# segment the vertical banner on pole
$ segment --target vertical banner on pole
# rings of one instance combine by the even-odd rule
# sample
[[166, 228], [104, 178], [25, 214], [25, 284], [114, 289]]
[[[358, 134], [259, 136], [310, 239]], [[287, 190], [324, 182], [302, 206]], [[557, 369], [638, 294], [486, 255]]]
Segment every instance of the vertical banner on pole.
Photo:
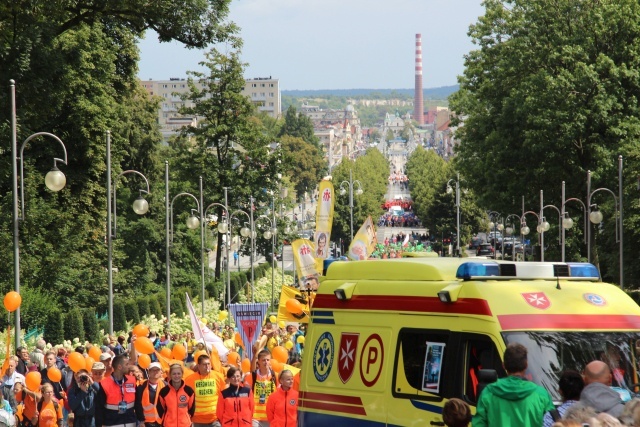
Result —
[[377, 243], [376, 230], [371, 216], [369, 216], [360, 228], [354, 237], [353, 241], [349, 247], [348, 257], [353, 260], [366, 260], [373, 251]]
[[298, 239], [292, 242], [292, 249], [297, 272], [298, 272], [299, 282], [299, 286], [301, 290], [309, 290], [316, 291], [319, 282], [318, 278], [323, 267], [323, 259], [314, 257], [315, 244], [307, 239]]
[[319, 196], [316, 213], [316, 230], [314, 235], [315, 249], [313, 253], [313, 257], [323, 260], [329, 256], [329, 246], [334, 211], [335, 195], [334, 187], [330, 181], [321, 181], [319, 184]]
[[266, 317], [268, 307], [268, 303], [249, 303], [245, 304], [233, 304], [229, 305], [229, 311], [233, 317], [238, 328], [238, 332], [241, 337], [247, 354], [247, 358], [251, 360], [253, 356], [253, 343], [259, 338], [262, 325]]

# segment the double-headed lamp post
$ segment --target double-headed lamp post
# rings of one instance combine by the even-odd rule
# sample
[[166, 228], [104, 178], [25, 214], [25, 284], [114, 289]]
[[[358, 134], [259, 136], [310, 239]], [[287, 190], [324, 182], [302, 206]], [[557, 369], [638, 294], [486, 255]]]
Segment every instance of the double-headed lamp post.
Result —
[[267, 221], [269, 225], [268, 229], [264, 231], [263, 235], [264, 239], [268, 240], [271, 239], [272, 247], [271, 265], [272, 269], [272, 277], [271, 302], [270, 306], [272, 310], [274, 306], [274, 298], [275, 288], [274, 284], [275, 278], [275, 264], [274, 266], [275, 258], [275, 241], [277, 234], [277, 225], [275, 221], [275, 217], [270, 217], [266, 215], [261, 215], [255, 220], [258, 221], [263, 220]]
[[[173, 203], [180, 197], [190, 197], [196, 202], [197, 212], [201, 214], [201, 205], [197, 197], [192, 194], [187, 192], [183, 192], [175, 195], [169, 203], [168, 165], [166, 161], [165, 180], [166, 223], [166, 305], [167, 327], [170, 327], [170, 319], [171, 310], [170, 306], [171, 296], [170, 261], [170, 249], [173, 243]], [[193, 208], [191, 214], [187, 219], [186, 224], [188, 229], [194, 230], [201, 226], [201, 222], [197, 215], [194, 214]], [[204, 314], [204, 304], [203, 306], [203, 316]], [[201, 260], [202, 262], [202, 253]]]
[[[254, 292], [255, 294], [254, 281], [254, 255], [255, 245], [254, 241], [256, 236], [255, 230], [255, 226], [253, 218], [253, 197], [250, 197], [250, 214], [242, 210], [236, 210], [232, 212], [229, 218], [231, 225], [231, 220], [238, 217], [239, 214], [246, 216], [249, 222], [240, 228], [240, 236], [244, 238], [250, 238], [250, 262], [252, 297], [252, 302], [255, 302]], [[231, 296], [229, 291], [229, 304], [231, 301]]]
[[[353, 210], [354, 206], [353, 202], [354, 190], [354, 184], [357, 184], [358, 188], [355, 192], [356, 195], [360, 195], [363, 193], [362, 186], [359, 180], [353, 180], [352, 171], [350, 169], [349, 181], [342, 181], [340, 184], [340, 195], [345, 196], [348, 190], [349, 196], [350, 220], [350, 233], [351, 241], [353, 241], [354, 234], [353, 227]], [[347, 188], [344, 187], [347, 186]]]
[[[18, 155], [17, 142], [17, 130], [15, 84], [15, 80], [10, 80], [11, 124], [12, 166], [12, 182], [13, 186], [12, 190], [13, 202], [13, 239], [14, 261], [14, 288], [16, 292], [20, 293], [20, 262], [19, 239], [19, 222], [25, 218], [24, 197], [24, 150], [26, 145], [32, 140], [40, 136], [52, 138], [61, 145], [64, 155], [64, 159], [54, 158], [54, 165], [51, 171], [49, 171], [45, 177], [45, 185], [52, 191], [56, 192], [61, 190], [66, 185], [66, 177], [57, 167], [57, 161], [67, 165], [67, 155], [66, 148], [60, 138], [53, 134], [45, 132], [40, 132], [32, 134], [23, 141]], [[16, 348], [20, 346], [21, 331], [20, 308], [16, 308], [15, 323], [15, 344]], [[19, 182], [18, 179], [18, 161], [19, 163]], [[20, 189], [20, 195], [17, 194]]]
[[526, 223], [526, 215], [530, 214], [536, 217], [538, 224], [536, 228], [538, 235], [541, 248], [541, 262], [545, 261], [544, 260], [544, 239], [543, 241], [544, 232], [547, 231], [550, 227], [549, 223], [541, 216], [537, 213], [532, 211], [524, 212], [521, 218], [521, 233], [524, 237], [530, 233], [530, 229]]
[[[603, 219], [603, 214], [597, 208], [597, 205], [592, 204], [592, 198], [597, 192], [604, 191], [610, 193], [614, 198], [616, 215], [615, 228], [616, 243], [619, 243], [619, 265], [620, 287], [624, 290], [624, 277], [623, 270], [624, 266], [623, 257], [623, 191], [622, 180], [623, 158], [620, 154], [618, 157], [618, 181], [619, 193], [617, 198], [613, 191], [607, 188], [597, 188], [591, 192], [591, 171], [587, 171], [587, 203], [588, 217], [591, 223], [596, 224], [600, 224]], [[588, 262], [591, 262], [591, 225], [587, 229], [587, 256]]]
[[[460, 180], [459, 173], [457, 173], [455, 183], [455, 195], [456, 217], [456, 252], [459, 258], [461, 256], [460, 249]], [[453, 188], [451, 186], [451, 182], [455, 180], [451, 179], [447, 182], [447, 186], [446, 190], [447, 194], [451, 194], [453, 192]]]
[[[223, 205], [219, 203], [212, 203], [204, 209], [203, 218], [207, 218], [207, 213], [210, 208], [215, 207], [221, 208], [225, 215], [222, 220], [218, 222], [217, 231], [224, 235], [227, 240], [225, 244], [226, 258], [226, 288], [225, 293], [230, 295], [230, 254], [229, 254], [231, 242], [230, 233], [230, 229], [228, 203], [228, 187], [223, 187], [224, 191], [225, 204]], [[202, 297], [204, 302], [204, 280], [203, 278], [202, 289]], [[203, 302], [202, 311], [204, 317], [204, 304]], [[223, 304], [227, 299], [223, 297]], [[227, 300], [227, 304], [231, 303]]]
[[566, 181], [562, 181], [562, 203], [561, 207], [562, 227], [562, 235], [561, 239], [562, 243], [561, 262], [565, 262], [565, 256], [566, 230], [573, 228], [573, 219], [569, 216], [565, 209], [566, 203], [571, 201], [575, 201], [581, 204], [583, 211], [584, 242], [587, 243], [587, 210], [585, 204], [580, 199], [576, 198], [570, 198], [566, 199], [565, 182]]
[[[520, 216], [515, 214], [508, 214], [505, 218], [506, 225], [504, 229], [506, 235], [513, 236], [514, 228], [510, 218], [514, 217], [520, 220]], [[516, 257], [515, 254], [515, 240], [512, 236], [513, 241], [512, 242], [512, 259], [514, 262]], [[503, 235], [502, 253], [504, 258], [504, 237]], [[524, 245], [522, 250], [524, 251]], [[524, 252], [523, 254], [524, 257]]]
[[[493, 247], [494, 259], [496, 259], [497, 255], [496, 251], [497, 235], [496, 231], [500, 231], [501, 233], [505, 226], [500, 222], [503, 216], [498, 212], [494, 211], [490, 211], [488, 214], [490, 222], [488, 223], [489, 229], [493, 229], [494, 232], [493, 237]], [[444, 252], [444, 247], [443, 250]]]

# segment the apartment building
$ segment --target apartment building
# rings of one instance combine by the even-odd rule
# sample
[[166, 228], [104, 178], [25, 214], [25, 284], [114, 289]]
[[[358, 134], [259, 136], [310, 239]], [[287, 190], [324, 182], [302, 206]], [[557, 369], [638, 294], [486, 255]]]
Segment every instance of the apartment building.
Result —
[[[197, 126], [199, 117], [184, 117], [178, 113], [180, 108], [194, 106], [190, 101], [184, 101], [180, 98], [181, 94], [188, 93], [189, 87], [186, 78], [171, 78], [167, 80], [144, 80], [140, 82], [142, 86], [150, 96], [156, 96], [161, 98], [157, 121], [160, 127], [164, 142], [168, 142], [171, 137], [177, 135], [182, 127], [187, 125]], [[247, 79], [242, 94], [250, 98], [260, 111], [264, 111], [273, 117], [279, 117], [281, 109], [281, 97], [278, 79], [266, 78]], [[196, 86], [202, 89], [204, 84], [195, 81]]]

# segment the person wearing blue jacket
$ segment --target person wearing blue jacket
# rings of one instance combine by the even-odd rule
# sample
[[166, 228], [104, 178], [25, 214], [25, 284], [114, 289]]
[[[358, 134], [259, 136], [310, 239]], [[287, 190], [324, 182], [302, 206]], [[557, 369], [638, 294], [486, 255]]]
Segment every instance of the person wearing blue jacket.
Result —
[[518, 343], [512, 343], [507, 346], [504, 355], [504, 367], [508, 376], [488, 385], [480, 394], [476, 410], [476, 414], [473, 418], [472, 423], [473, 427], [502, 427], [507, 426], [530, 427], [538, 427], [542, 425], [545, 413], [555, 408], [550, 395], [544, 388], [526, 379], [525, 375], [528, 365], [526, 347]]
[[93, 381], [88, 371], [81, 369], [74, 376], [71, 384], [67, 392], [69, 401], [69, 406], [74, 415], [74, 427], [95, 427], [95, 399], [98, 390], [97, 385]]

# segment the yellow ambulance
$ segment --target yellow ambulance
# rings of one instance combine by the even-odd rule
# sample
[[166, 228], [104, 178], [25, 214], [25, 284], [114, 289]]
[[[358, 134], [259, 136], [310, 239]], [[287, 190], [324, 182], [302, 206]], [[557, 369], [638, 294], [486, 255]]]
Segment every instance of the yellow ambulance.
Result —
[[587, 363], [596, 359], [608, 361], [614, 373], [614, 384], [620, 392], [633, 393], [633, 384], [639, 383], [637, 355], [640, 350], [640, 307], [616, 286], [601, 282], [598, 271], [593, 265], [584, 263], [513, 262], [460, 258], [406, 258], [400, 259], [332, 263], [315, 299], [307, 332], [300, 388], [299, 418], [302, 426], [444, 426], [441, 415], [444, 402], [453, 397], [464, 399], [474, 410], [478, 393], [487, 383], [505, 375], [501, 358], [507, 344], [517, 342], [528, 347], [529, 361], [528, 378], [546, 388], [556, 401], [560, 401], [557, 384], [560, 373], [566, 369], [582, 370]]

